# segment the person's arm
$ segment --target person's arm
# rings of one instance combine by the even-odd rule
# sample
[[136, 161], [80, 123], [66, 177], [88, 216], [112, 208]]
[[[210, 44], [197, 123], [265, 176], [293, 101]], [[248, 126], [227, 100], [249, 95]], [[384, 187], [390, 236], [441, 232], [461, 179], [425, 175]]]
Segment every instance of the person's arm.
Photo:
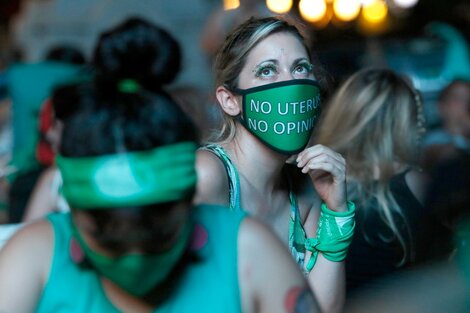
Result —
[[[344, 306], [346, 289], [345, 284], [346, 277], [345, 270], [345, 261], [337, 262], [330, 261], [324, 257], [322, 253], [319, 252], [313, 269], [308, 273], [307, 277], [309, 284], [316, 296], [323, 312], [341, 312]], [[318, 224], [318, 214], [320, 210], [319, 207], [315, 209], [311, 209], [304, 224], [304, 228], [306, 231], [308, 238], [316, 237], [316, 235]], [[305, 264], [308, 264], [312, 255], [311, 251], [307, 251], [305, 260]]]
[[28, 225], [18, 231], [5, 245], [0, 251], [0, 312], [30, 313], [34, 311], [38, 303], [46, 280], [48, 275], [52, 256], [53, 236], [50, 224], [46, 221], [39, 221], [39, 222]]
[[228, 178], [223, 163], [211, 152], [203, 150], [199, 150], [196, 157], [197, 183], [196, 192], [192, 202], [195, 204], [201, 204], [201, 203], [222, 205], [227, 206], [229, 205], [229, 187]]
[[57, 196], [53, 195], [52, 190], [52, 184], [54, 177], [56, 169], [55, 167], [50, 167], [43, 172], [39, 178], [34, 188], [26, 207], [24, 216], [21, 222], [30, 222], [36, 220], [45, 216], [49, 213], [54, 211], [57, 201]]
[[[304, 222], [304, 228], [311, 247], [307, 253], [305, 260], [306, 269], [309, 283], [316, 295], [323, 311], [335, 313], [342, 311], [345, 299], [345, 269], [344, 260], [354, 229], [354, 210], [351, 203], [348, 207], [346, 191], [346, 162], [342, 156], [327, 147], [320, 145], [315, 145], [304, 150], [296, 157], [297, 165], [303, 173], [308, 174], [317, 193], [323, 203], [315, 203]], [[319, 224], [323, 224], [322, 230], [317, 229]], [[335, 252], [326, 254], [326, 250]]]
[[320, 312], [318, 304], [307, 282], [286, 248], [279, 240], [270, 229], [251, 218], [245, 218], [241, 225], [238, 237], [238, 271], [243, 312], [253, 312], [270, 313], [283, 312], [287, 313], [294, 312]]

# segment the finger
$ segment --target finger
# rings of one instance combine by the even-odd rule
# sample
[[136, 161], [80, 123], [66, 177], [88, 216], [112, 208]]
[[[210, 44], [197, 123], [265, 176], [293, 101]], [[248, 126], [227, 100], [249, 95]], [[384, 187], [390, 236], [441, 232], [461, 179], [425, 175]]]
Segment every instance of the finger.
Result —
[[339, 162], [344, 163], [345, 163], [345, 160], [342, 155], [336, 152], [325, 146], [320, 145], [316, 145], [305, 150], [300, 153], [299, 154], [297, 158], [297, 162], [300, 167], [303, 166], [311, 159], [324, 154], [330, 156]]
[[296, 160], [298, 156], [299, 155], [296, 154], [292, 155], [289, 157], [288, 158], [286, 161], [286, 163], [291, 164], [295, 164], [297, 163]]
[[330, 173], [334, 178], [337, 181], [341, 181], [345, 180], [345, 167], [343, 166], [338, 166], [337, 164], [321, 162], [309, 162], [309, 163], [301, 169], [302, 173], [308, 173], [313, 171], [317, 171], [319, 170]]
[[338, 158], [333, 155], [329, 154], [320, 154], [309, 159], [305, 159], [297, 164], [298, 167], [301, 168], [305, 167], [308, 163], [316, 162], [323, 163], [331, 163], [338, 167], [339, 168], [345, 168], [346, 166], [345, 160], [342, 158]]

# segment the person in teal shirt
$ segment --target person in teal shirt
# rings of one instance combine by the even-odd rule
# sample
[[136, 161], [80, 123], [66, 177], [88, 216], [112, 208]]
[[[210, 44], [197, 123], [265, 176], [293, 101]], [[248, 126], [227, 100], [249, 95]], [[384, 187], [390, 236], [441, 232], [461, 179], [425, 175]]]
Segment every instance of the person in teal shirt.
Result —
[[45, 219], [27, 225], [16, 233], [0, 251], [0, 312], [264, 312], [320, 312], [318, 305], [306, 281], [287, 251], [269, 229], [242, 213], [235, 213], [224, 207], [202, 204], [193, 208], [191, 204], [197, 181], [195, 165], [196, 147], [195, 129], [190, 120], [164, 90], [164, 86], [174, 79], [179, 70], [180, 58], [179, 45], [167, 31], [135, 17], [102, 34], [94, 55], [96, 74], [92, 83], [65, 86], [61, 88], [62, 100], [81, 109], [65, 122], [56, 162], [63, 179], [62, 193], [71, 207], [71, 213], [52, 213]]

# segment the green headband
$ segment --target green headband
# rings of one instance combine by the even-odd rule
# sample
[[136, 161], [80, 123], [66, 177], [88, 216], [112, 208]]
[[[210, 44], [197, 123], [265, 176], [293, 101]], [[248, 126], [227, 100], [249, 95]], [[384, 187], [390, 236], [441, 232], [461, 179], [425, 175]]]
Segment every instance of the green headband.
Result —
[[92, 209], [147, 205], [150, 204], [181, 200], [189, 196], [194, 190], [196, 182], [195, 157], [196, 144], [192, 142], [184, 142], [145, 151], [90, 157], [70, 158], [57, 155], [56, 163], [60, 170], [63, 180], [62, 191], [70, 206], [77, 209]]

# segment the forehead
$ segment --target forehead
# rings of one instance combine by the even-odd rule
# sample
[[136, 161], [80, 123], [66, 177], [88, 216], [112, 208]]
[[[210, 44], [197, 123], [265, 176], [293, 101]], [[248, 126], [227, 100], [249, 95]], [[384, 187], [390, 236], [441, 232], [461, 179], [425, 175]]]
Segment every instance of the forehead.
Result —
[[308, 58], [308, 54], [304, 46], [298, 37], [291, 33], [287, 32], [281, 32], [272, 34], [262, 40], [248, 53], [246, 61], [247, 65], [259, 63], [269, 59], [278, 60], [284, 59], [287, 60], [295, 60], [301, 58]]

